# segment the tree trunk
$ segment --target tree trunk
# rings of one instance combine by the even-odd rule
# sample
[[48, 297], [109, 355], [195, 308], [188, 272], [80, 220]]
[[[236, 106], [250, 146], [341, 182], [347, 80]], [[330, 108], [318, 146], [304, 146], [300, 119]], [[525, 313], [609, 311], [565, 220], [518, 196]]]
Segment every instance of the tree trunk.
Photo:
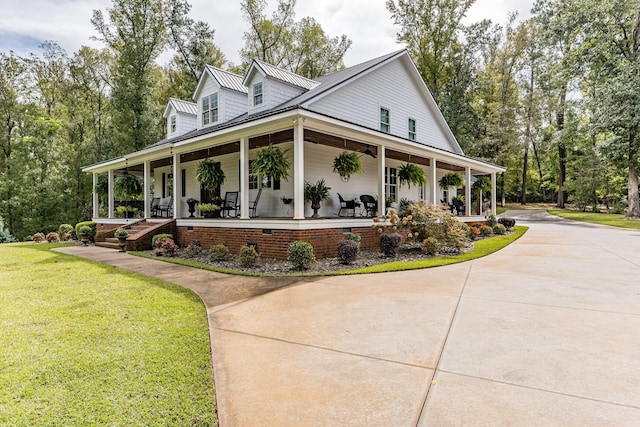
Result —
[[628, 203], [627, 218], [637, 219], [640, 218], [640, 197], [638, 187], [637, 161], [638, 151], [636, 140], [637, 128], [630, 131], [629, 142], [629, 152], [628, 191]]
[[564, 130], [564, 118], [566, 94], [566, 90], [564, 87], [560, 95], [559, 108], [556, 115], [557, 127], [558, 132], [560, 132], [560, 140], [558, 144], [559, 166], [558, 188], [557, 207], [563, 209], [565, 206], [565, 201], [564, 186], [566, 178], [566, 147], [564, 143], [563, 128]]
[[523, 166], [522, 179], [521, 202], [522, 205], [526, 205], [527, 182], [528, 158], [528, 152], [529, 150], [528, 143], [525, 147], [524, 153]]

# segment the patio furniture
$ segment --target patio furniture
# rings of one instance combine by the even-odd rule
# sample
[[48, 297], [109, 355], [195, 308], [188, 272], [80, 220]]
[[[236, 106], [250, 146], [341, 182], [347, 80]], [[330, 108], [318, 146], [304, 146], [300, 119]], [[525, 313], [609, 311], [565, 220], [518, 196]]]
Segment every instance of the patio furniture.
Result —
[[[342, 211], [345, 210], [347, 211], [351, 210], [351, 216], [355, 217], [356, 208], [358, 208], [361, 206], [360, 203], [355, 200], [346, 200], [338, 193], [337, 193], [339, 198], [340, 204], [340, 210], [339, 208], [338, 216], [342, 216]], [[348, 216], [349, 215], [344, 215], [344, 216]]]
[[154, 197], [151, 202], [150, 209], [151, 212], [151, 216], [157, 216], [160, 199], [159, 197]]
[[166, 197], [160, 199], [157, 210], [159, 213], [160, 217], [164, 217], [164, 213], [166, 213], [167, 218], [168, 217], [173, 214], [173, 197]]
[[363, 209], [367, 216], [372, 216], [372, 217], [377, 215], [378, 205], [377, 207], [377, 202], [373, 196], [369, 195], [362, 195], [361, 194], [360, 199], [363, 205]]
[[250, 211], [248, 216], [253, 217], [257, 216], [256, 213], [258, 203], [261, 195], [262, 189], [263, 188], [260, 188], [254, 201], [250, 201], [249, 204], [249, 209]]
[[233, 217], [238, 216], [238, 211], [239, 207], [238, 202], [238, 198], [239, 192], [235, 191], [236, 192], [226, 192], [221, 208], [221, 216], [231, 217], [231, 211], [233, 211]]

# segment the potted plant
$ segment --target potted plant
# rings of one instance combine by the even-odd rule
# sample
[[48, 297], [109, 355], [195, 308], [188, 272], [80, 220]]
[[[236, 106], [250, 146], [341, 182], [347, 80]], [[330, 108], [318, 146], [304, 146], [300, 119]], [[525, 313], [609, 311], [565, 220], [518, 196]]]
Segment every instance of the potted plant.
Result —
[[348, 181], [351, 175], [359, 173], [362, 169], [362, 165], [359, 157], [356, 152], [343, 151], [340, 155], [336, 156], [333, 161], [333, 171], [339, 174], [343, 181]]
[[89, 241], [92, 230], [89, 226], [83, 226], [79, 228], [79, 233], [81, 237], [82, 242], [84, 246], [87, 246]]
[[126, 250], [126, 242], [129, 235], [128, 231], [127, 230], [122, 228], [118, 228], [114, 233], [114, 237], [118, 238], [118, 243], [120, 247], [120, 252], [125, 252]]
[[207, 158], [200, 162], [196, 170], [196, 178], [206, 190], [215, 191], [223, 184], [226, 179], [224, 171], [222, 170], [220, 162], [217, 162], [212, 159]]
[[288, 150], [284, 151], [277, 147], [270, 145], [267, 147], [261, 148], [256, 152], [256, 156], [251, 165], [251, 173], [274, 179], [275, 180], [287, 180], [289, 176], [289, 170], [291, 166], [289, 159], [287, 157]]
[[211, 218], [220, 217], [220, 214], [221, 206], [216, 204], [208, 203], [204, 203], [199, 205], [199, 208], [201, 212], [205, 218]]
[[134, 218], [135, 214], [138, 212], [138, 209], [134, 207], [121, 205], [123, 206], [117, 206], [116, 211], [124, 218]]
[[418, 166], [414, 164], [407, 163], [400, 166], [398, 170], [398, 178], [401, 186], [405, 183], [410, 188], [412, 184], [417, 185], [426, 185], [426, 177], [423, 169]]
[[134, 200], [141, 195], [142, 191], [142, 186], [138, 178], [126, 172], [122, 175], [117, 177], [114, 182], [114, 191], [118, 198], [126, 202]]
[[324, 179], [320, 179], [314, 184], [305, 181], [304, 192], [304, 198], [311, 202], [311, 207], [314, 212], [312, 216], [316, 218], [319, 217], [318, 211], [320, 208], [320, 203], [328, 199], [330, 192], [329, 194], [330, 187], [327, 187]]
[[442, 189], [446, 189], [450, 187], [459, 187], [463, 185], [464, 181], [462, 176], [458, 173], [449, 173], [440, 178], [439, 184]]

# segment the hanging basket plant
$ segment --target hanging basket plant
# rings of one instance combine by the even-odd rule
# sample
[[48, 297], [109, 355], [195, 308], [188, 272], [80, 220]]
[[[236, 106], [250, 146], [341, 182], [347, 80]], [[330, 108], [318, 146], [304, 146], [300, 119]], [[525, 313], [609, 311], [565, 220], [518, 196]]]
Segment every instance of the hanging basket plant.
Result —
[[251, 165], [251, 172], [254, 174], [258, 174], [264, 177], [268, 177], [274, 180], [287, 180], [289, 176], [289, 170], [291, 166], [289, 159], [287, 157], [288, 150], [282, 151], [281, 148], [270, 145], [267, 147], [261, 148], [256, 152], [256, 156]]
[[133, 200], [137, 198], [142, 192], [142, 186], [138, 178], [127, 173], [117, 177], [114, 182], [114, 191], [117, 197], [122, 200], [127, 201]]
[[343, 151], [340, 155], [336, 156], [333, 161], [333, 171], [339, 174], [343, 180], [347, 181], [350, 177], [350, 176], [358, 173], [362, 171], [362, 164], [358, 155], [356, 152]]
[[220, 162], [217, 162], [212, 159], [203, 159], [198, 166], [196, 170], [196, 179], [202, 184], [205, 189], [213, 191], [223, 184], [226, 179], [224, 171], [222, 170]]
[[450, 173], [445, 175], [440, 179], [439, 184], [442, 189], [445, 189], [451, 187], [461, 187], [464, 182], [463, 177], [458, 173]]
[[401, 186], [406, 183], [410, 189], [412, 184], [415, 185], [426, 185], [426, 177], [423, 169], [418, 166], [414, 164], [407, 163], [400, 166], [398, 170], [398, 178]]
[[491, 190], [491, 179], [487, 176], [478, 176], [476, 182], [473, 183], [472, 188], [472, 193], [475, 197], [479, 194], [483, 194]]

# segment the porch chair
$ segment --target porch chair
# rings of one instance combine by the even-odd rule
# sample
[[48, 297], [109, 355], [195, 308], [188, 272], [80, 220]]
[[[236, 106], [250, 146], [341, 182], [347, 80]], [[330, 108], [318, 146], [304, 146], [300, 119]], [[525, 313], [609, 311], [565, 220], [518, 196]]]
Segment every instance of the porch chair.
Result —
[[154, 197], [151, 202], [150, 209], [150, 215], [153, 216], [157, 216], [160, 199], [159, 197]]
[[369, 195], [362, 195], [361, 194], [360, 199], [363, 205], [363, 209], [366, 213], [367, 216], [375, 217], [377, 215], [378, 205], [377, 207], [377, 202], [373, 196]]
[[227, 216], [227, 217], [231, 216], [231, 211], [235, 211], [233, 216], [238, 216], [238, 192], [226, 192], [224, 200], [221, 207], [221, 216]]
[[160, 217], [164, 217], [164, 213], [166, 212], [166, 216], [168, 217], [173, 214], [173, 197], [166, 197], [160, 199], [159, 204], [157, 209], [158, 213], [159, 211]]
[[250, 209], [249, 216], [252, 217], [257, 217], [256, 212], [258, 203], [261, 195], [262, 189], [263, 188], [260, 188], [254, 201], [250, 201], [249, 204], [249, 211]]
[[344, 216], [340, 213], [344, 210], [348, 211], [351, 210], [351, 216], [355, 217], [356, 207], [360, 207], [360, 203], [355, 200], [346, 200], [338, 193], [337, 193], [339, 198], [340, 204], [340, 208], [338, 214], [338, 216]]

